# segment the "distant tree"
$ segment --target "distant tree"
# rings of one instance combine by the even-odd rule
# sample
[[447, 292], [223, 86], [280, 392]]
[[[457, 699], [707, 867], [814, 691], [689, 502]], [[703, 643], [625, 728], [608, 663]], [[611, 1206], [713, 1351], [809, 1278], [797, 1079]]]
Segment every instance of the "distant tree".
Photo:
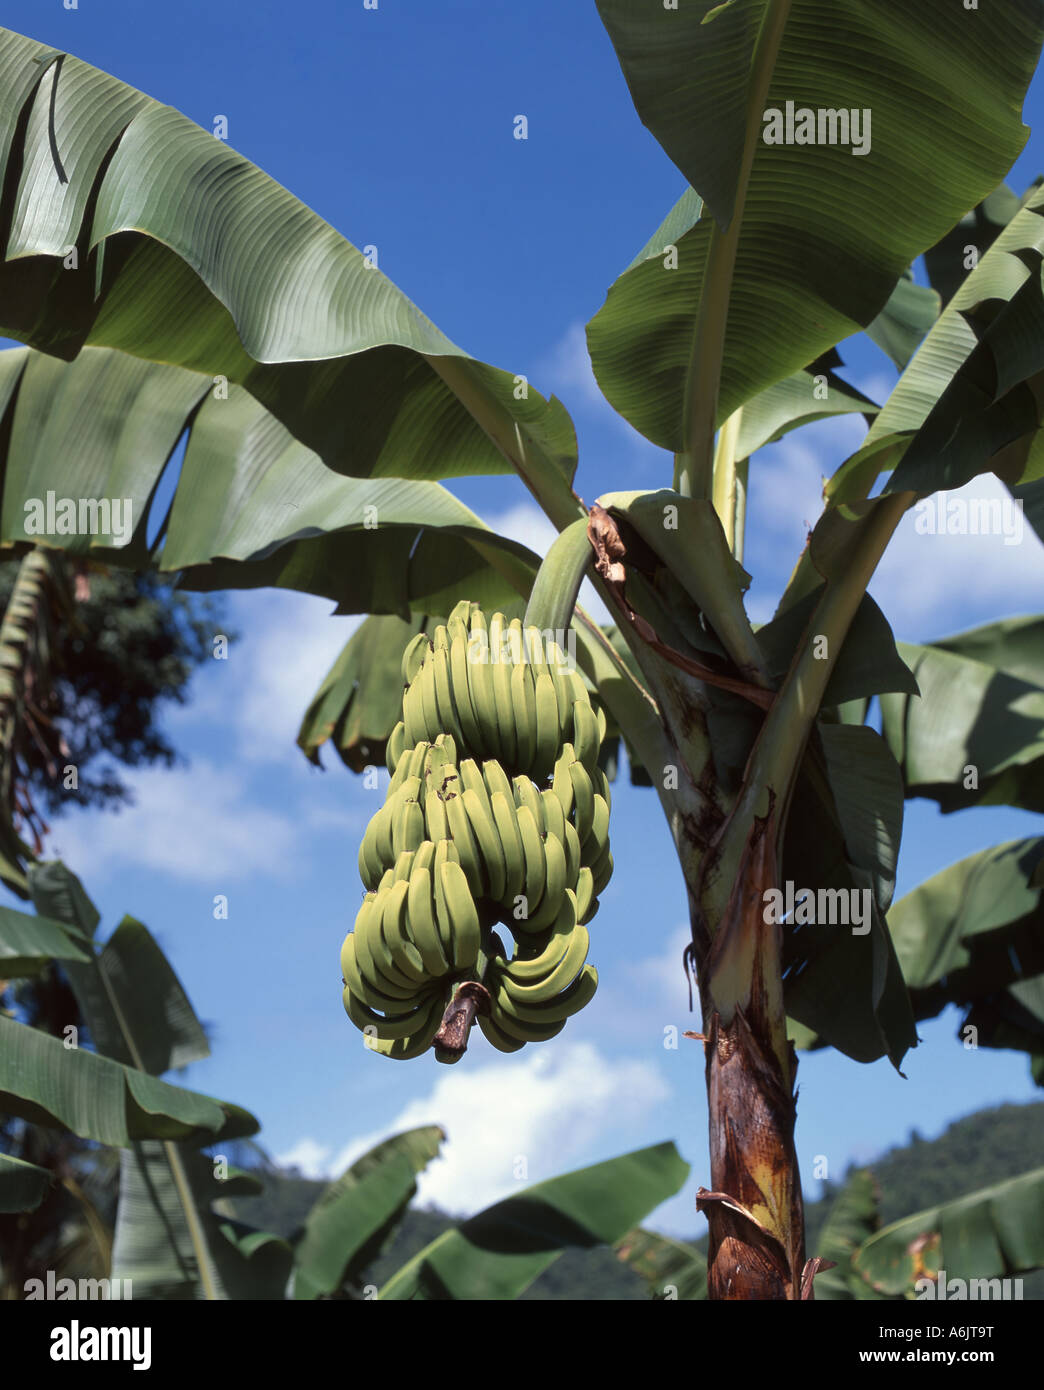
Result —
[[[74, 805], [115, 809], [133, 799], [118, 770], [157, 764], [173, 766], [179, 756], [157, 724], [164, 705], [185, 703], [191, 674], [211, 655], [214, 631], [229, 632], [219, 621], [221, 606], [213, 597], [176, 591], [170, 579], [153, 573], [133, 574], [124, 570], [93, 567], [76, 575], [85, 596], [75, 603], [55, 657], [49, 717], [67, 750], [67, 761], [77, 768], [77, 786], [65, 787], [44, 744], [28, 738], [20, 750], [20, 773], [27, 782], [35, 804], [53, 818]], [[6, 610], [20, 565], [18, 559], [0, 565], [0, 611]]]
[[[210, 656], [213, 632], [230, 630], [219, 618], [220, 604], [208, 596], [177, 592], [168, 578], [85, 565], [39, 550], [0, 566], [0, 665], [5, 683], [0, 690], [0, 734], [2, 769], [2, 878], [13, 892], [25, 896], [23, 865], [43, 850], [48, 827], [42, 813], [53, 819], [73, 805], [117, 810], [133, 801], [120, 768], [175, 764], [178, 754], [157, 724], [165, 703], [185, 703], [191, 674]], [[108, 1274], [116, 1196], [116, 1166], [111, 1151], [67, 1133], [8, 1118], [0, 1121], [0, 1151], [51, 1170], [56, 1183], [36, 1211], [0, 1216], [0, 1298], [21, 1298], [26, 1280], [66, 1269], [89, 1278]], [[9, 984], [0, 978], [0, 1010], [57, 1037], [72, 1023], [82, 1045], [91, 1040], [76, 996], [60, 966], [52, 964], [38, 975]], [[76, 768], [75, 786], [63, 772], [66, 767]]]

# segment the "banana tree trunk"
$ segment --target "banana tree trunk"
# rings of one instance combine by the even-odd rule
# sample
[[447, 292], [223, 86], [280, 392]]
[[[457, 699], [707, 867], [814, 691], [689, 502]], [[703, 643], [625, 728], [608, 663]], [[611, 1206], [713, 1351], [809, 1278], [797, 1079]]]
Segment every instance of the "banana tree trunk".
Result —
[[771, 815], [754, 823], [722, 924], [700, 972], [711, 1150], [711, 1190], [700, 1188], [696, 1203], [709, 1222], [708, 1293], [715, 1300], [788, 1300], [811, 1296], [811, 1279], [801, 1288], [805, 1264], [803, 1206], [794, 1136], [796, 1055], [787, 1038], [781, 971], [781, 926], [765, 917], [766, 891], [776, 884], [774, 819]]

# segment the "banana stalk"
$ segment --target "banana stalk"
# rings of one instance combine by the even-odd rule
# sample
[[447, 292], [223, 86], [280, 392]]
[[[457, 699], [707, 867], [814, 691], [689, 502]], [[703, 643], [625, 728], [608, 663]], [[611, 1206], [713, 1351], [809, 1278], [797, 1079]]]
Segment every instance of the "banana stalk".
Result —
[[825, 590], [753, 750], [739, 796], [698, 876], [693, 951], [700, 981], [710, 1122], [712, 1189], [697, 1194], [710, 1226], [708, 1297], [721, 1300], [791, 1300], [812, 1298], [814, 1275], [824, 1262], [805, 1262], [800, 1180], [794, 1143], [796, 1056], [787, 1039], [781, 968], [781, 926], [765, 920], [766, 893], [778, 883], [778, 863], [787, 810], [802, 757], [832, 669], [876, 565], [914, 495], [905, 492], [867, 504], [855, 518], [829, 514], [818, 559], [827, 580]]

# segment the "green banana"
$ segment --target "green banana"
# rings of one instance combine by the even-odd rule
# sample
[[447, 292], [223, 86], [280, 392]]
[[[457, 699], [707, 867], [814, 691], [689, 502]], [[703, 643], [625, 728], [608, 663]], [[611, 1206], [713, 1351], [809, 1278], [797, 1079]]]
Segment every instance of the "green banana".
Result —
[[517, 744], [511, 695], [511, 680], [512, 664], [509, 659], [510, 650], [505, 638], [505, 627], [502, 613], [493, 613], [489, 622], [490, 659], [500, 755], [501, 760], [511, 766], [517, 764]]
[[[482, 618], [482, 626], [473, 621], [472, 638], [468, 652], [468, 685], [481, 743], [473, 751], [476, 758], [501, 758], [501, 751], [493, 682], [493, 676], [488, 639]], [[475, 638], [480, 635], [483, 640], [476, 643]]]
[[527, 928], [530, 932], [541, 931], [552, 925], [561, 909], [567, 886], [567, 860], [564, 846], [555, 836], [548, 834], [543, 838], [543, 848], [545, 860], [545, 890], [539, 906], [535, 912], [530, 912]]
[[521, 1024], [551, 1024], [565, 1019], [586, 1006], [594, 996], [597, 988], [598, 975], [594, 966], [586, 965], [568, 988], [554, 998], [545, 1002], [528, 1004], [519, 1001], [508, 994], [503, 978], [498, 979], [494, 999], [504, 1014]]
[[558, 705], [552, 678], [546, 671], [541, 671], [536, 678], [534, 687], [536, 712], [536, 748], [531, 766], [533, 776], [539, 780], [551, 774], [558, 755], [560, 736]]
[[440, 720], [436, 697], [434, 662], [435, 653], [431, 651], [426, 659], [415, 682], [419, 686], [424, 724], [424, 737], [433, 742], [443, 727]]
[[526, 916], [515, 921], [518, 930], [525, 932], [540, 930], [537, 926], [531, 925], [542, 901], [547, 880], [547, 870], [544, 846], [538, 825], [528, 806], [519, 806], [516, 812], [516, 819], [524, 851]]
[[500, 1007], [494, 998], [491, 1007], [491, 1016], [489, 1022], [498, 1029], [501, 1035], [513, 1041], [520, 1047], [527, 1042], [547, 1041], [559, 1034], [565, 1026], [566, 1018], [545, 1023], [524, 1022], [513, 1016]]
[[487, 896], [488, 884], [484, 860], [465, 807], [463, 796], [459, 793], [447, 792], [444, 802], [450, 835], [458, 851], [461, 866], [476, 897]]
[[388, 771], [393, 774], [406, 747], [405, 730], [405, 723], [401, 720], [396, 723], [389, 736], [386, 745], [385, 761]]
[[589, 948], [589, 934], [584, 926], [576, 926], [569, 935], [569, 947], [557, 964], [544, 978], [530, 982], [517, 982], [510, 966], [499, 972], [504, 989], [513, 1002], [524, 1004], [538, 1004], [555, 998], [574, 981], [585, 963]]
[[530, 769], [533, 765], [536, 752], [536, 710], [533, 668], [526, 662], [514, 666], [511, 672], [510, 683], [512, 714], [516, 733], [517, 751], [517, 765], [522, 769]]
[[498, 1050], [503, 1053], [512, 1053], [520, 1050], [528, 1039], [519, 1039], [506, 1034], [489, 1015], [479, 1015], [478, 1020], [479, 1028], [487, 1040]]
[[431, 648], [427, 633], [420, 632], [411, 639], [404, 651], [401, 663], [401, 677], [404, 688], [409, 686], [415, 680], [418, 673]]
[[355, 997], [347, 985], [343, 992], [345, 1007], [352, 1022], [362, 1031], [373, 1028], [375, 1037], [385, 1040], [401, 1039], [415, 1032], [419, 1023], [423, 1021], [430, 1006], [430, 999], [420, 1001], [417, 1007], [405, 1014], [387, 1017], [377, 1013]]
[[525, 892], [526, 872], [524, 850], [513, 803], [501, 791], [494, 791], [490, 797], [491, 808], [496, 829], [505, 861], [505, 886], [501, 901], [505, 907], [512, 906], [517, 898]]
[[569, 770], [575, 759], [572, 744], [565, 743], [562, 748], [553, 770], [552, 790], [561, 803], [564, 815], [568, 818], [572, 813], [574, 801], [574, 792]]
[[494, 962], [502, 972], [510, 972], [512, 979], [521, 984], [534, 983], [543, 979], [558, 966], [569, 950], [569, 944], [577, 922], [577, 903], [571, 892], [549, 933], [546, 944], [536, 944], [522, 948], [522, 955], [516, 947], [516, 954], [509, 963], [502, 955]]
[[511, 806], [515, 805], [515, 795], [511, 781], [500, 762], [493, 760], [485, 760], [482, 765], [483, 777], [491, 799], [494, 792], [498, 792], [502, 794]]
[[[437, 645], [432, 659], [433, 667], [433, 678], [440, 729], [451, 733], [457, 746], [463, 748], [465, 741], [453, 695], [450, 671], [450, 655], [447, 647]], [[445, 629], [441, 628], [437, 630], [445, 636]]]
[[526, 806], [530, 811], [539, 830], [543, 828], [543, 803], [539, 790], [528, 776], [524, 775], [513, 779], [513, 800], [518, 807]]
[[476, 755], [482, 747], [481, 733], [472, 697], [468, 674], [468, 659], [467, 655], [468, 633], [463, 623], [458, 621], [458, 630], [451, 629], [451, 642], [449, 656], [453, 698], [460, 725], [462, 738], [462, 748]]
[[487, 896], [499, 903], [504, 899], [506, 886], [506, 862], [501, 842], [483, 783], [483, 793], [481, 798], [474, 788], [465, 788], [460, 799], [469, 821], [485, 868], [485, 880], [488, 886]]
[[568, 764], [567, 771], [572, 789], [576, 809], [575, 824], [582, 846], [590, 834], [594, 819], [594, 790], [590, 775], [582, 763], [577, 760]]
[[403, 718], [405, 726], [405, 741], [408, 746], [414, 746], [428, 739], [421, 695], [421, 685], [422, 665], [405, 688], [403, 699]]
[[441, 867], [442, 888], [452, 931], [454, 969], [467, 970], [473, 967], [477, 961], [481, 943], [481, 925], [468, 882], [461, 865], [449, 861]]
[[563, 732], [567, 730], [571, 718], [574, 695], [572, 687], [568, 679], [569, 667], [568, 658], [554, 640], [543, 644], [547, 674], [551, 676], [555, 691], [558, 708], [558, 726]]
[[573, 742], [577, 760], [581, 762], [592, 777], [598, 767], [598, 755], [601, 744], [598, 721], [588, 701], [575, 700], [573, 706], [573, 725], [574, 737]]
[[592, 905], [597, 912], [597, 901], [594, 897], [593, 875], [591, 869], [585, 866], [580, 869], [577, 877], [576, 900], [576, 913], [578, 922], [586, 924], [595, 913], [591, 911]]
[[609, 841], [609, 811], [608, 806], [601, 794], [595, 793], [593, 797], [593, 812], [590, 832], [582, 841], [583, 862], [592, 866], [608, 847]]
[[414, 1032], [405, 1037], [393, 1040], [376, 1038], [371, 1040], [371, 1049], [393, 1059], [406, 1060], [421, 1055], [428, 1050], [440, 1026], [446, 1001], [440, 993], [434, 997], [417, 1024]]

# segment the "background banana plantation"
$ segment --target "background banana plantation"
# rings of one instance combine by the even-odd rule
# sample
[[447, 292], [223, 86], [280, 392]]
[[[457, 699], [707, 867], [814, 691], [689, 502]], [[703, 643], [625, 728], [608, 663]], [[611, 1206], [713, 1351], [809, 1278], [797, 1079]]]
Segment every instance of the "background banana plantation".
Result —
[[[624, 456], [637, 440], [658, 471], [586, 452], [562, 400], [458, 347], [395, 286], [364, 226], [427, 153], [438, 119], [379, 177], [353, 128], [355, 247], [294, 195], [295, 126], [276, 183], [213, 128], [113, 76], [67, 18], [49, 24], [47, 42], [0, 29], [0, 332], [16, 344], [0, 351], [0, 540], [7, 558], [0, 654], [0, 1015], [0, 1274], [5, 1298], [25, 1298], [46, 1276], [131, 1279], [135, 1298], [511, 1299], [525, 1294], [565, 1251], [606, 1245], [662, 1300], [912, 1300], [920, 1280], [1020, 1278], [1044, 1265], [1044, 1152], [1030, 1141], [1019, 1165], [883, 1224], [873, 1177], [858, 1170], [807, 1231], [794, 1123], [799, 1055], [844, 1057], [846, 1096], [875, 1069], [910, 1068], [919, 1028], [948, 1010], [959, 1024], [953, 1050], [1014, 1049], [1044, 1086], [1044, 833], [993, 843], [976, 824], [976, 849], [895, 900], [905, 803], [921, 798], [947, 814], [1011, 807], [1031, 828], [1044, 810], [1044, 648], [1039, 541], [1044, 538], [1044, 183], [1007, 180], [1029, 137], [1021, 112], [1044, 39], [1044, 0], [996, 0], [976, 11], [947, 0], [689, 0], [677, 8], [597, 0], [599, 62], [615, 54], [614, 112], [586, 111], [606, 132], [606, 180], [618, 129], [681, 191], [675, 203], [616, 189], [643, 228], [630, 264], [595, 207], [589, 233], [615, 277], [586, 326], [586, 355]], [[658, 800], [689, 918], [672, 979], [697, 1005], [677, 1046], [686, 1110], [706, 1112], [711, 1153], [677, 1151], [677, 1096], [656, 1115], [665, 1141], [540, 1180], [446, 1228], [389, 1270], [389, 1250], [446, 1134], [416, 1123], [353, 1159], [288, 1233], [247, 1222], [268, 1162], [254, 1140], [265, 1117], [169, 1078], [210, 1055], [210, 1038], [157, 939], [135, 915], [104, 923], [92, 901], [91, 854], [57, 858], [47, 825], [73, 802], [100, 807], [123, 800], [119, 770], [172, 761], [154, 715], [233, 634], [209, 595], [250, 588], [315, 595], [359, 620], [300, 721], [298, 754], [372, 776], [403, 713], [402, 653], [418, 632], [434, 635], [460, 603], [569, 632], [586, 693], [606, 724], [599, 764], [624, 799]], [[1026, 584], [957, 636], [904, 643], [866, 589], [906, 517], [958, 535], [971, 499], [983, 530], [1017, 522]], [[756, 508], [791, 509], [763, 459], [785, 436], [844, 418], [863, 432], [829, 463], [805, 542], [785, 557], [744, 542]], [[472, 136], [438, 135], [460, 256], [441, 262], [445, 305], [483, 254], [483, 193], [469, 176]], [[645, 871], [625, 836], [590, 940], [634, 940], [634, 961], [668, 945], [664, 883], [643, 883], [640, 923], [613, 912], [613, 892]], [[309, 1009], [340, 1014], [337, 953], [362, 897], [355, 870], [362, 820], [329, 873], [341, 910], [324, 925], [329, 962]], [[873, 113], [870, 144], [764, 139], [766, 111]], [[308, 1071], [351, 1078], [361, 1095], [394, 1069], [341, 1018], [342, 1052], [317, 1051]], [[341, 64], [344, 83], [405, 35], [401, 19], [359, 11]], [[536, 549], [478, 515], [510, 484], [561, 538]], [[771, 922], [764, 905], [788, 888], [869, 904], [859, 930], [794, 911]], [[709, 1225], [706, 1250], [643, 1229], [645, 1218], [684, 1188]], [[850, 381], [838, 346], [862, 332], [898, 375], [876, 398]], [[541, 126], [500, 104], [505, 158], [533, 161]], [[587, 251], [560, 238], [546, 201], [549, 284]], [[249, 921], [213, 913], [206, 928], [254, 953]], [[437, 22], [476, 29], [492, 53], [505, 41], [480, 9]], [[422, 243], [439, 209], [415, 205], [395, 234]], [[602, 965], [600, 987], [640, 995], [645, 975]], [[85, 526], [101, 499], [126, 501], [128, 525]], [[902, 575], [910, 594], [935, 589], [927, 550]], [[566, 31], [547, 45], [548, 72], [574, 60]], [[511, 300], [531, 291], [494, 255]], [[275, 1062], [288, 1012], [265, 1035]], [[540, 179], [514, 174], [531, 202]], [[118, 821], [134, 844], [134, 805]]]

